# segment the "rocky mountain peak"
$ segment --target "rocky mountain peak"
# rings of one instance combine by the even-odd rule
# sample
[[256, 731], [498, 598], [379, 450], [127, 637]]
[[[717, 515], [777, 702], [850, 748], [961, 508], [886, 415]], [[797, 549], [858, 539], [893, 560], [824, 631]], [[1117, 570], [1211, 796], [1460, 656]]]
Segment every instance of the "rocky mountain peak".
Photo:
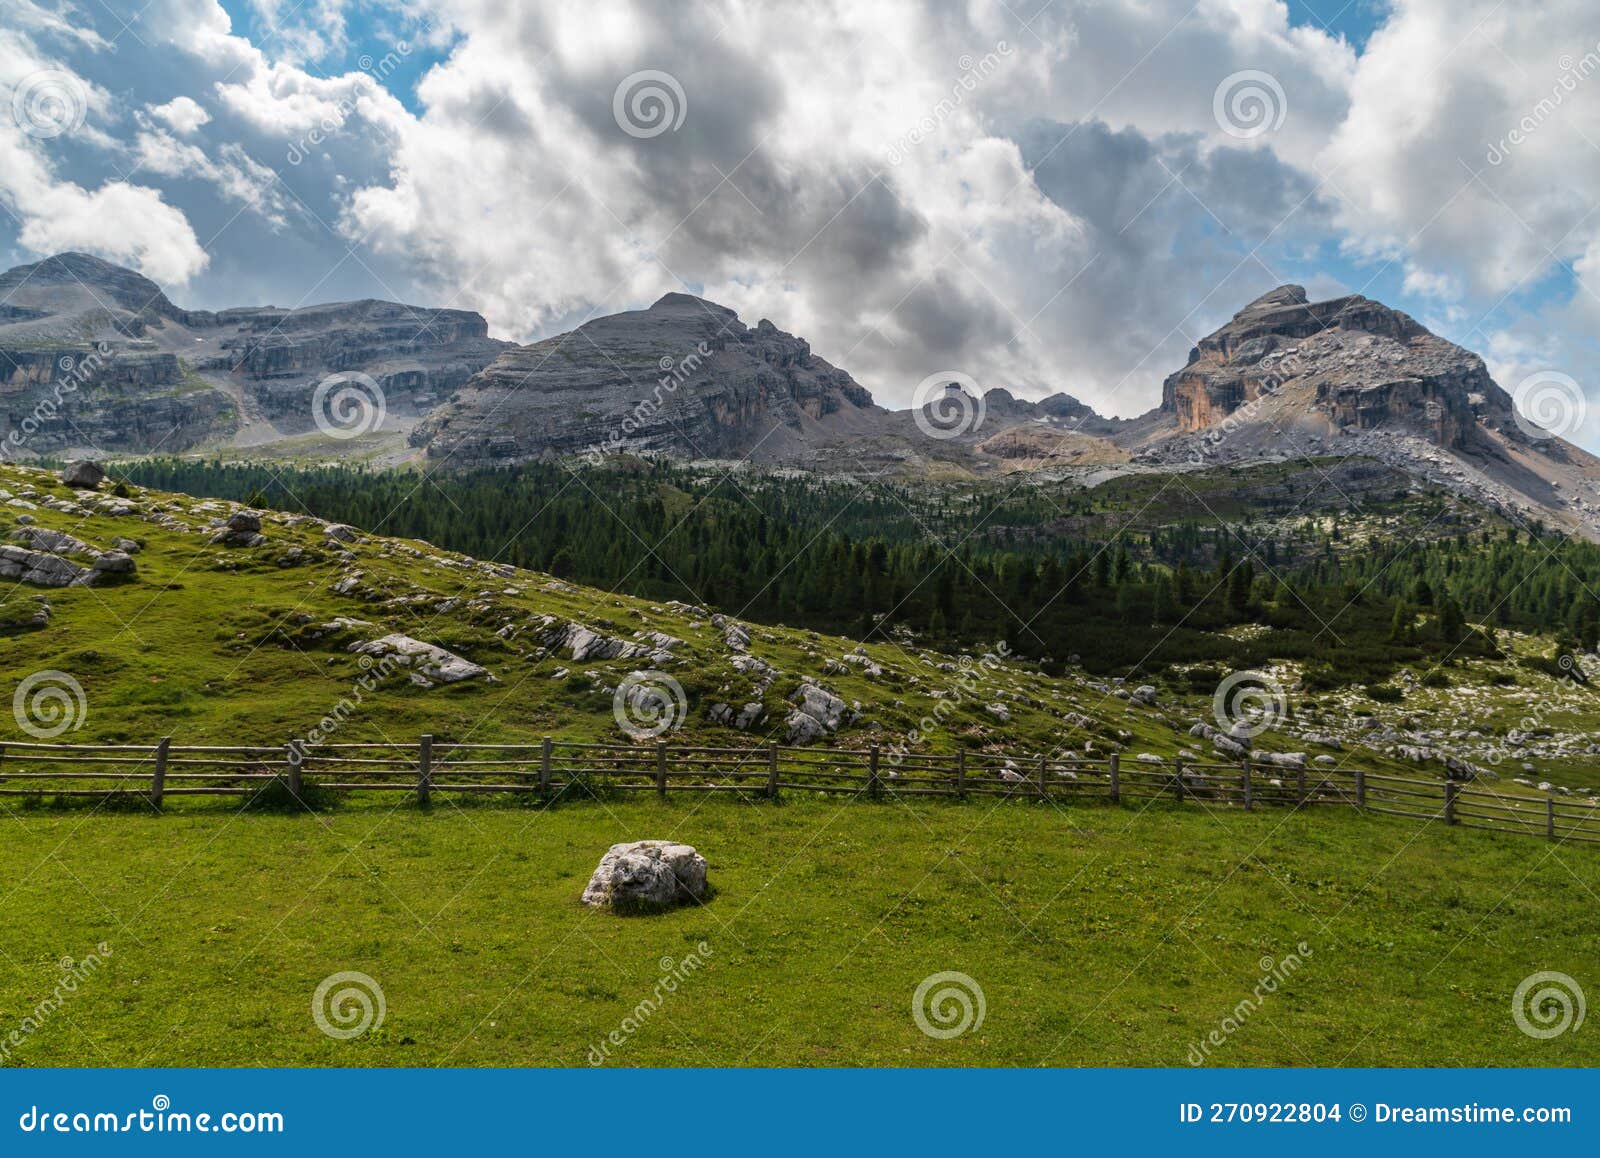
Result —
[[10, 305], [24, 308], [35, 305], [59, 308], [70, 299], [77, 298], [102, 307], [115, 306], [134, 314], [149, 313], [171, 317], [180, 313], [155, 282], [134, 271], [86, 253], [69, 251], [49, 256], [35, 263], [15, 267], [0, 274], [0, 296]]
[[808, 342], [763, 319], [751, 329], [729, 308], [686, 293], [667, 293], [648, 308], [592, 319], [572, 332], [503, 352], [438, 413], [413, 431], [412, 441], [434, 455], [464, 461], [518, 461], [550, 454], [582, 454], [598, 449], [661, 452], [700, 458], [746, 453], [775, 456], [816, 433], [810, 423], [832, 424], [854, 413], [878, 413], [870, 394], [846, 373], [813, 354]]
[[1309, 300], [1305, 287], [1295, 284], [1284, 284], [1258, 297], [1244, 307], [1234, 315], [1236, 320], [1247, 315], [1281, 307], [1307, 304]]
[[1301, 285], [1283, 285], [1254, 300], [1192, 349], [1187, 366], [1165, 379], [1161, 408], [1185, 432], [1205, 430], [1241, 409], [1275, 395], [1294, 399], [1301, 412], [1333, 427], [1366, 430], [1388, 428], [1421, 435], [1445, 448], [1460, 448], [1480, 418], [1503, 425], [1511, 415], [1510, 398], [1493, 382], [1479, 356], [1433, 334], [1406, 314], [1358, 294], [1312, 303]]

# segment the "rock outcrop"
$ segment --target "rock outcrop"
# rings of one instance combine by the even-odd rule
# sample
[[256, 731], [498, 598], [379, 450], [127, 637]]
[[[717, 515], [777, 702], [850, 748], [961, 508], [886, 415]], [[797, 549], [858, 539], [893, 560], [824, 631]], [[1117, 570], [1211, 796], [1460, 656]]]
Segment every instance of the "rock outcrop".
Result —
[[96, 490], [105, 477], [105, 473], [98, 463], [88, 460], [78, 460], [68, 464], [60, 473], [59, 478], [67, 486], [80, 489]]
[[384, 636], [376, 640], [351, 644], [347, 650], [354, 653], [379, 659], [388, 658], [399, 665], [411, 669], [412, 682], [425, 687], [438, 683], [450, 683], [481, 677], [494, 680], [487, 669], [441, 647], [398, 633]]

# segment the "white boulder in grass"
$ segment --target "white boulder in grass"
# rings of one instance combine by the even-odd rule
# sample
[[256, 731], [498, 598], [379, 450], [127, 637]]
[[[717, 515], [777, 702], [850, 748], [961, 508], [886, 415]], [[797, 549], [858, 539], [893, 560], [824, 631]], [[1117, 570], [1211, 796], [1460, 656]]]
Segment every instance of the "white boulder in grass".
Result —
[[707, 897], [707, 862], [694, 847], [669, 841], [643, 840], [614, 845], [604, 854], [583, 893], [581, 902], [586, 906], [624, 911], [657, 910], [683, 903], [702, 901]]

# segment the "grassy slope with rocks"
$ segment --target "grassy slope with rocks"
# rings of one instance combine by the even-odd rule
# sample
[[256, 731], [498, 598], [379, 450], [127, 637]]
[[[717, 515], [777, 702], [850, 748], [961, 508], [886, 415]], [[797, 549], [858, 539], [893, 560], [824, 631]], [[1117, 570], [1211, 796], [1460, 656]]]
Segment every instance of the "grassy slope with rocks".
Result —
[[[660, 667], [684, 685], [689, 709], [675, 740], [731, 747], [784, 740], [788, 697], [809, 677], [861, 709], [861, 718], [832, 739], [847, 746], [903, 744], [911, 731], [927, 731], [912, 751], [1022, 754], [1084, 749], [1213, 756], [1187, 729], [1212, 715], [1211, 695], [1226, 670], [1209, 663], [1180, 667], [1160, 682], [1153, 705], [1134, 702], [1128, 686], [1073, 671], [1051, 677], [1025, 661], [1005, 662], [996, 670], [922, 648], [906, 632], [865, 644], [808, 631], [746, 623], [750, 653], [779, 672], [764, 694], [725, 639], [728, 621], [704, 609], [613, 594], [409, 541], [357, 534], [347, 543], [328, 538], [322, 520], [265, 511], [262, 547], [226, 547], [208, 542], [239, 505], [125, 486], [126, 498], [70, 490], [44, 471], [0, 466], [0, 535], [47, 527], [104, 548], [121, 536], [139, 541], [137, 579], [118, 586], [49, 590], [13, 586], [0, 606], [0, 621], [25, 624], [48, 598], [51, 622], [40, 631], [13, 626], [0, 636], [0, 667], [9, 686], [40, 669], [65, 671], [83, 686], [89, 710], [68, 740], [146, 744], [167, 733], [180, 743], [284, 743], [304, 735], [348, 695], [372, 662], [349, 651], [351, 644], [402, 632], [482, 664], [495, 677], [421, 689], [397, 670], [329, 738], [413, 743], [423, 731], [451, 741], [532, 742], [545, 735], [576, 741], [627, 742], [612, 713], [612, 689], [632, 671]], [[1600, 784], [1586, 742], [1595, 719], [1594, 690], [1523, 665], [1549, 642], [1501, 633], [1513, 645], [1504, 659], [1471, 658], [1401, 670], [1392, 682], [1402, 701], [1360, 686], [1313, 694], [1299, 688], [1302, 671], [1292, 662], [1271, 669], [1289, 692], [1290, 719], [1256, 740], [1259, 749], [1331, 755], [1339, 766], [1438, 776], [1437, 759], [1420, 768], [1399, 749], [1427, 745], [1499, 769], [1506, 792], [1532, 791], [1546, 780], [1584, 790]], [[669, 657], [579, 661], [543, 645], [553, 624], [577, 623], [610, 639], [640, 645], [651, 632], [676, 638]], [[767, 720], [743, 733], [708, 719], [711, 706], [761, 701]], [[1528, 732], [1530, 718], [1565, 741], [1532, 735], [1521, 745], [1506, 744], [1507, 733]]]
[[[327, 813], [241, 815], [233, 801], [182, 802], [167, 816], [11, 807], [0, 863], [8, 941], [0, 991], [0, 1023], [15, 1024], [51, 992], [62, 959], [110, 945], [106, 966], [6, 1059], [8, 1064], [578, 1064], [655, 986], [662, 960], [709, 944], [708, 965], [615, 1053], [623, 1064], [1185, 1064], [1187, 1049], [1232, 1012], [1261, 975], [1260, 959], [1312, 947], [1307, 966], [1216, 1053], [1217, 1062], [1253, 1064], [1581, 1064], [1582, 1037], [1535, 1043], [1515, 1029], [1507, 1003], [1518, 980], [1541, 968], [1578, 972], [1599, 947], [1590, 926], [1600, 861], [1585, 850], [1328, 809], [1309, 813], [1047, 803], [829, 802], [798, 796], [777, 807], [705, 798], [583, 803], [535, 811], [443, 796], [431, 813], [360, 795]], [[691, 696], [684, 739], [737, 744], [752, 739], [706, 720], [707, 703], [749, 693], [721, 631], [704, 613], [583, 589], [399, 540], [329, 541], [318, 521], [268, 514], [261, 547], [228, 548], [207, 542], [236, 506], [135, 489], [123, 500], [68, 491], [46, 473], [0, 466], [0, 516], [9, 534], [23, 518], [102, 546], [119, 536], [140, 541], [138, 578], [118, 586], [8, 591], [6, 606], [49, 598], [49, 625], [0, 637], [6, 685], [42, 668], [69, 672], [83, 684], [89, 709], [74, 741], [284, 741], [311, 727], [362, 671], [347, 634], [315, 635], [339, 616], [372, 622], [356, 638], [404, 630], [487, 666], [496, 678], [421, 689], [398, 675], [349, 720], [337, 738], [413, 740], [418, 733], [517, 741], [547, 734], [620, 741], [606, 688], [640, 661], [571, 662], [532, 643], [546, 615], [624, 639], [655, 630], [683, 639], [669, 665]], [[1103, 747], [1125, 732], [1127, 751], [1175, 755], [1210, 698], [1176, 680], [1145, 708], [1072, 673], [1056, 679], [1011, 663], [928, 740], [929, 748], [1077, 746], [1083, 734], [1062, 718], [1081, 711]], [[801, 675], [817, 676], [865, 714], [841, 739], [892, 741], [934, 707], [953, 659], [886, 642], [865, 648], [884, 675], [824, 669], [855, 649], [851, 641], [750, 623], [751, 651], [783, 672], [766, 699], [774, 720]], [[689, 840], [708, 854], [718, 894], [707, 907], [620, 921], [582, 910], [576, 896], [607, 844], [649, 836]], [[387, 994], [386, 1024], [348, 1044], [322, 1035], [308, 1014], [309, 995], [324, 976], [353, 968], [372, 975]], [[982, 1030], [945, 1043], [919, 1033], [908, 1008], [920, 979], [948, 968], [970, 973], [986, 991]], [[1382, 753], [1345, 750], [1338, 759], [1400, 769]], [[1304, 747], [1289, 730], [1261, 738], [1269, 748]], [[985, 702], [1008, 704], [1007, 724], [987, 712]]]
[[[73, 741], [150, 742], [165, 732], [186, 743], [284, 743], [313, 727], [368, 669], [348, 645], [398, 632], [438, 645], [485, 667], [496, 677], [423, 689], [397, 672], [342, 726], [337, 739], [412, 742], [424, 731], [453, 740], [534, 741], [546, 734], [572, 740], [627, 742], [612, 714], [612, 688], [631, 671], [659, 665], [685, 686], [690, 710], [675, 740], [736, 746], [782, 739], [786, 699], [806, 676], [815, 678], [847, 702], [862, 702], [862, 721], [838, 733], [849, 744], [897, 742], [936, 706], [961, 675], [961, 659], [891, 642], [865, 645], [812, 632], [748, 624], [749, 652], [781, 672], [763, 698], [769, 724], [744, 733], [710, 722], [705, 711], [717, 701], [740, 705], [757, 696], [753, 676], [736, 670], [722, 620], [701, 609], [614, 595], [407, 541], [359, 535], [351, 542], [328, 541], [319, 519], [264, 513], [265, 544], [255, 548], [212, 545], [208, 541], [240, 506], [129, 487], [127, 500], [72, 491], [44, 472], [0, 466], [0, 534], [14, 531], [23, 517], [102, 548], [119, 536], [139, 541], [137, 579], [120, 586], [45, 590], [17, 586], [5, 597], [8, 610], [31, 610], [42, 593], [52, 606], [49, 627], [0, 638], [0, 664], [10, 685], [40, 668], [64, 671], [83, 684], [89, 709]], [[1091, 737], [1157, 752], [1176, 752], [1191, 718], [1172, 709], [1140, 707], [1084, 677], [1048, 678], [1029, 665], [1008, 662], [982, 680], [926, 742], [929, 751], [953, 751], [957, 746], [1023, 752], [1078, 746]], [[566, 652], [547, 654], [540, 641], [551, 617], [632, 644], [657, 631], [681, 640], [665, 663], [642, 658], [574, 662]], [[1070, 712], [1091, 717], [1087, 731], [1062, 721]], [[1002, 723], [985, 706], [1006, 704], [1010, 720]], [[102, 511], [118, 502], [134, 510], [121, 518]], [[326, 628], [342, 617], [372, 626]], [[882, 675], [845, 656], [864, 656]]]

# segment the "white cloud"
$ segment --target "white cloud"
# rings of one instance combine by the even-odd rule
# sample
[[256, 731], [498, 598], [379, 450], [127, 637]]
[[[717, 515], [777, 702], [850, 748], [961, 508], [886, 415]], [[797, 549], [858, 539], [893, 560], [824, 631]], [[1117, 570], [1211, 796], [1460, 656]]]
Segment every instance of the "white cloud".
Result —
[[150, 106], [147, 111], [153, 117], [165, 123], [176, 132], [186, 135], [193, 133], [211, 120], [211, 116], [199, 103], [187, 96], [179, 96], [164, 104]]
[[[493, 0], [461, 0], [450, 8], [461, 43], [421, 84], [422, 117], [397, 119], [391, 179], [353, 194], [346, 225], [378, 251], [409, 256], [442, 293], [483, 310], [498, 330], [529, 338], [597, 312], [639, 305], [685, 281], [742, 312], [805, 334], [892, 404], [926, 373], [956, 364], [987, 382], [1074, 391], [1129, 412], [1151, 404], [1154, 384], [1187, 350], [1189, 309], [1223, 278], [1172, 246], [1214, 247], [1194, 224], [1220, 211], [1239, 236], [1261, 236], [1294, 208], [1280, 196], [1290, 178], [1273, 149], [1311, 157], [1340, 117], [1354, 56], [1347, 45], [1287, 24], [1284, 5], [1256, 0], [1243, 4], [1050, 5], [1028, 29], [1000, 4], [973, 4], [967, 12], [905, 0], [871, 5], [706, 3], [664, 14], [655, 4], [556, 3], [509, 12]], [[1264, 159], [1252, 165], [1212, 118], [1212, 93], [1225, 75], [1250, 66], [1278, 70], [1292, 103], [1282, 137], [1249, 146]], [[640, 141], [612, 121], [612, 94], [623, 77], [646, 68], [672, 73], [688, 102], [683, 128]], [[1113, 204], [1097, 195], [1102, 154], [1124, 157], [1133, 204]], [[1224, 317], [1271, 275], [1254, 264], [1220, 296]]]
[[223, 145], [215, 159], [195, 144], [181, 141], [166, 132], [145, 130], [139, 133], [134, 144], [134, 153], [140, 171], [167, 177], [189, 178], [210, 182], [229, 200], [245, 205], [277, 228], [286, 225], [287, 200], [279, 190], [276, 172], [254, 160], [237, 144]]
[[41, 161], [12, 134], [0, 133], [0, 198], [19, 221], [18, 242], [41, 255], [66, 250], [85, 250], [131, 267], [166, 285], [182, 285], [204, 268], [208, 259], [183, 213], [165, 202], [157, 190], [124, 182], [108, 182], [93, 190], [55, 178]]
[[1600, 55], [1592, 3], [1573, 0], [1509, 7], [1487, 0], [1402, 0], [1388, 24], [1374, 36], [1354, 78], [1351, 111], [1319, 159], [1341, 201], [1340, 223], [1367, 253], [1406, 256], [1422, 276], [1459, 278], [1481, 295], [1499, 295], [1535, 284], [1558, 262], [1579, 259], [1600, 237], [1592, 191], [1600, 180]]
[[33, 18], [21, 24], [34, 33], [0, 29], [0, 148], [0, 202], [14, 219], [18, 244], [41, 254], [68, 249], [86, 250], [134, 267], [155, 279], [181, 285], [205, 267], [208, 260], [183, 212], [166, 202], [159, 190], [118, 179], [108, 180], [94, 188], [60, 177], [50, 153], [76, 141], [100, 150], [117, 147], [100, 122], [114, 121], [118, 113], [108, 90], [69, 68], [33, 37], [64, 39], [94, 51], [105, 45], [98, 37], [64, 31], [47, 19]]

